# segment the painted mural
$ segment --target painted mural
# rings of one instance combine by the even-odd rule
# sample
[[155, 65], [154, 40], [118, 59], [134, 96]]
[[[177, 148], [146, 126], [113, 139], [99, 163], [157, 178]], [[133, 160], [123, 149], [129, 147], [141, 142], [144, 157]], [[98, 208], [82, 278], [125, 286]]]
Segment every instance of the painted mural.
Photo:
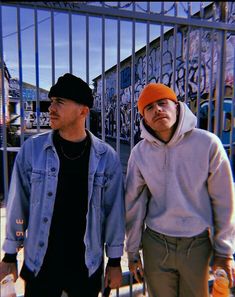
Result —
[[[186, 29], [179, 28], [177, 34], [176, 41], [175, 64], [176, 69], [175, 80], [173, 76], [174, 62], [174, 41], [173, 30], [164, 35], [162, 65], [162, 82], [169, 86], [173, 86], [173, 78], [175, 85], [175, 90], [179, 100], [187, 102], [192, 111], [196, 113], [197, 109], [198, 85], [198, 80], [200, 77], [200, 107], [199, 126], [206, 129], [204, 118], [209, 115], [205, 113], [209, 100], [215, 100], [216, 88], [216, 82], [218, 79], [218, 66], [220, 51], [219, 33], [210, 30], [191, 29], [189, 33]], [[136, 143], [139, 139], [139, 128], [140, 116], [137, 111], [136, 104], [138, 97], [146, 82], [148, 77], [148, 82], [160, 82], [160, 67], [161, 63], [160, 50], [160, 42], [159, 38], [151, 42], [148, 60], [149, 67], [148, 76], [146, 69], [146, 50], [145, 46], [135, 57], [135, 73], [134, 102], [134, 138]], [[120, 129], [121, 139], [129, 142], [131, 135], [130, 127], [131, 119], [131, 102], [132, 98], [131, 73], [131, 56], [128, 61], [121, 64], [120, 79], [121, 92], [118, 99], [120, 103]], [[224, 144], [228, 144], [228, 136], [231, 130], [231, 117], [234, 76], [235, 36], [231, 34], [227, 34], [226, 47], [225, 98], [230, 97], [229, 103], [224, 99], [224, 116], [227, 117], [224, 123], [222, 140]], [[105, 73], [105, 82], [106, 88], [104, 101], [105, 111], [105, 136], [116, 137], [116, 119], [117, 115], [116, 106], [116, 68]], [[102, 84], [101, 77], [94, 80], [96, 85], [95, 94], [95, 108], [98, 115], [101, 109], [101, 104]], [[235, 24], [235, 4], [230, 1], [229, 10], [229, 22]], [[187, 53], [187, 34], [189, 34], [189, 50]], [[100, 125], [97, 129], [98, 133], [102, 132]], [[188, 68], [187, 85], [186, 82], [186, 72]], [[188, 86], [188, 94], [185, 93]], [[230, 114], [230, 120], [228, 120], [228, 114]]]

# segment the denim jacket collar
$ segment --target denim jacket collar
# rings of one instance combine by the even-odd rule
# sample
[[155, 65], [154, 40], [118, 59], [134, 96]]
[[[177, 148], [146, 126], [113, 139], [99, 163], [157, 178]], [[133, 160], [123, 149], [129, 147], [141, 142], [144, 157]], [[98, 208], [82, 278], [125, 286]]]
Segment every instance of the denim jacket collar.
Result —
[[[91, 140], [92, 145], [97, 155], [100, 155], [106, 152], [107, 149], [105, 145], [94, 135], [88, 130], [86, 128], [86, 132], [89, 136]], [[53, 137], [55, 130], [52, 130], [52, 132], [48, 134], [47, 140], [46, 141], [44, 145], [44, 150], [45, 150], [50, 147], [52, 147], [54, 150]], [[47, 133], [46, 131], [45, 133]]]

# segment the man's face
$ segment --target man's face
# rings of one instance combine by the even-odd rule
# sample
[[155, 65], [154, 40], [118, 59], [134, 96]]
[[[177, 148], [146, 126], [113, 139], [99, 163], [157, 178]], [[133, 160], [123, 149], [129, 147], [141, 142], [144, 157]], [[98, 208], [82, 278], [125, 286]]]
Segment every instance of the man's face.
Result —
[[86, 106], [79, 104], [72, 100], [58, 97], [52, 97], [51, 99], [51, 103], [49, 107], [50, 124], [51, 128], [55, 130], [57, 129], [62, 130], [72, 128], [76, 126], [78, 122], [83, 117], [82, 109], [87, 107]]
[[167, 99], [163, 99], [154, 102], [148, 105], [144, 108], [144, 114], [143, 114], [145, 122], [154, 132], [158, 135], [162, 133], [170, 133], [173, 131], [177, 118], [178, 110], [177, 108], [178, 104], [177, 104], [171, 100]]

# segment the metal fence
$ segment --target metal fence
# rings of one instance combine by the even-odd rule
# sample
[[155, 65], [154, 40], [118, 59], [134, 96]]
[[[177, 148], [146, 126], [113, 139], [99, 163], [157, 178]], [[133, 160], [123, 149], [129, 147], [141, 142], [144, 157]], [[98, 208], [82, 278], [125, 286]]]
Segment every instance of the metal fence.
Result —
[[6, 202], [11, 172], [15, 155], [25, 139], [33, 134], [49, 129], [47, 93], [51, 85], [66, 71], [81, 77], [93, 88], [95, 103], [86, 126], [101, 139], [111, 142], [123, 160], [124, 169], [130, 150], [139, 140], [139, 124], [140, 118], [136, 106], [139, 93], [148, 82], [162, 82], [174, 88], [179, 100], [186, 102], [198, 119], [198, 127], [214, 132], [220, 137], [228, 153], [233, 171], [235, 171], [234, 152], [235, 52], [235, 2], [22, 2], [0, 1], [0, 59], [1, 63], [0, 80], [1, 95], [0, 108], [0, 164], [1, 168], [0, 191], [1, 199]]

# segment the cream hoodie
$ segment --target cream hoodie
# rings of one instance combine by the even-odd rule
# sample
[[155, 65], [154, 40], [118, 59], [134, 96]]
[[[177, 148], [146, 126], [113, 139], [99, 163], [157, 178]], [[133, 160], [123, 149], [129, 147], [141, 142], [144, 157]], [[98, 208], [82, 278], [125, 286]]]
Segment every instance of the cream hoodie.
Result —
[[141, 135], [143, 139], [132, 149], [128, 163], [126, 182], [126, 249], [130, 258], [138, 254], [141, 244], [142, 231], [146, 224], [151, 229], [169, 236], [184, 237], [196, 236], [207, 228], [211, 230], [213, 246], [216, 254], [223, 256], [231, 256], [235, 250], [235, 197], [233, 179], [229, 160], [220, 140], [215, 134], [196, 128], [196, 118], [185, 103], [180, 102], [180, 112], [178, 126], [171, 140], [166, 144], [157, 139], [147, 131], [142, 121], [141, 126]]

